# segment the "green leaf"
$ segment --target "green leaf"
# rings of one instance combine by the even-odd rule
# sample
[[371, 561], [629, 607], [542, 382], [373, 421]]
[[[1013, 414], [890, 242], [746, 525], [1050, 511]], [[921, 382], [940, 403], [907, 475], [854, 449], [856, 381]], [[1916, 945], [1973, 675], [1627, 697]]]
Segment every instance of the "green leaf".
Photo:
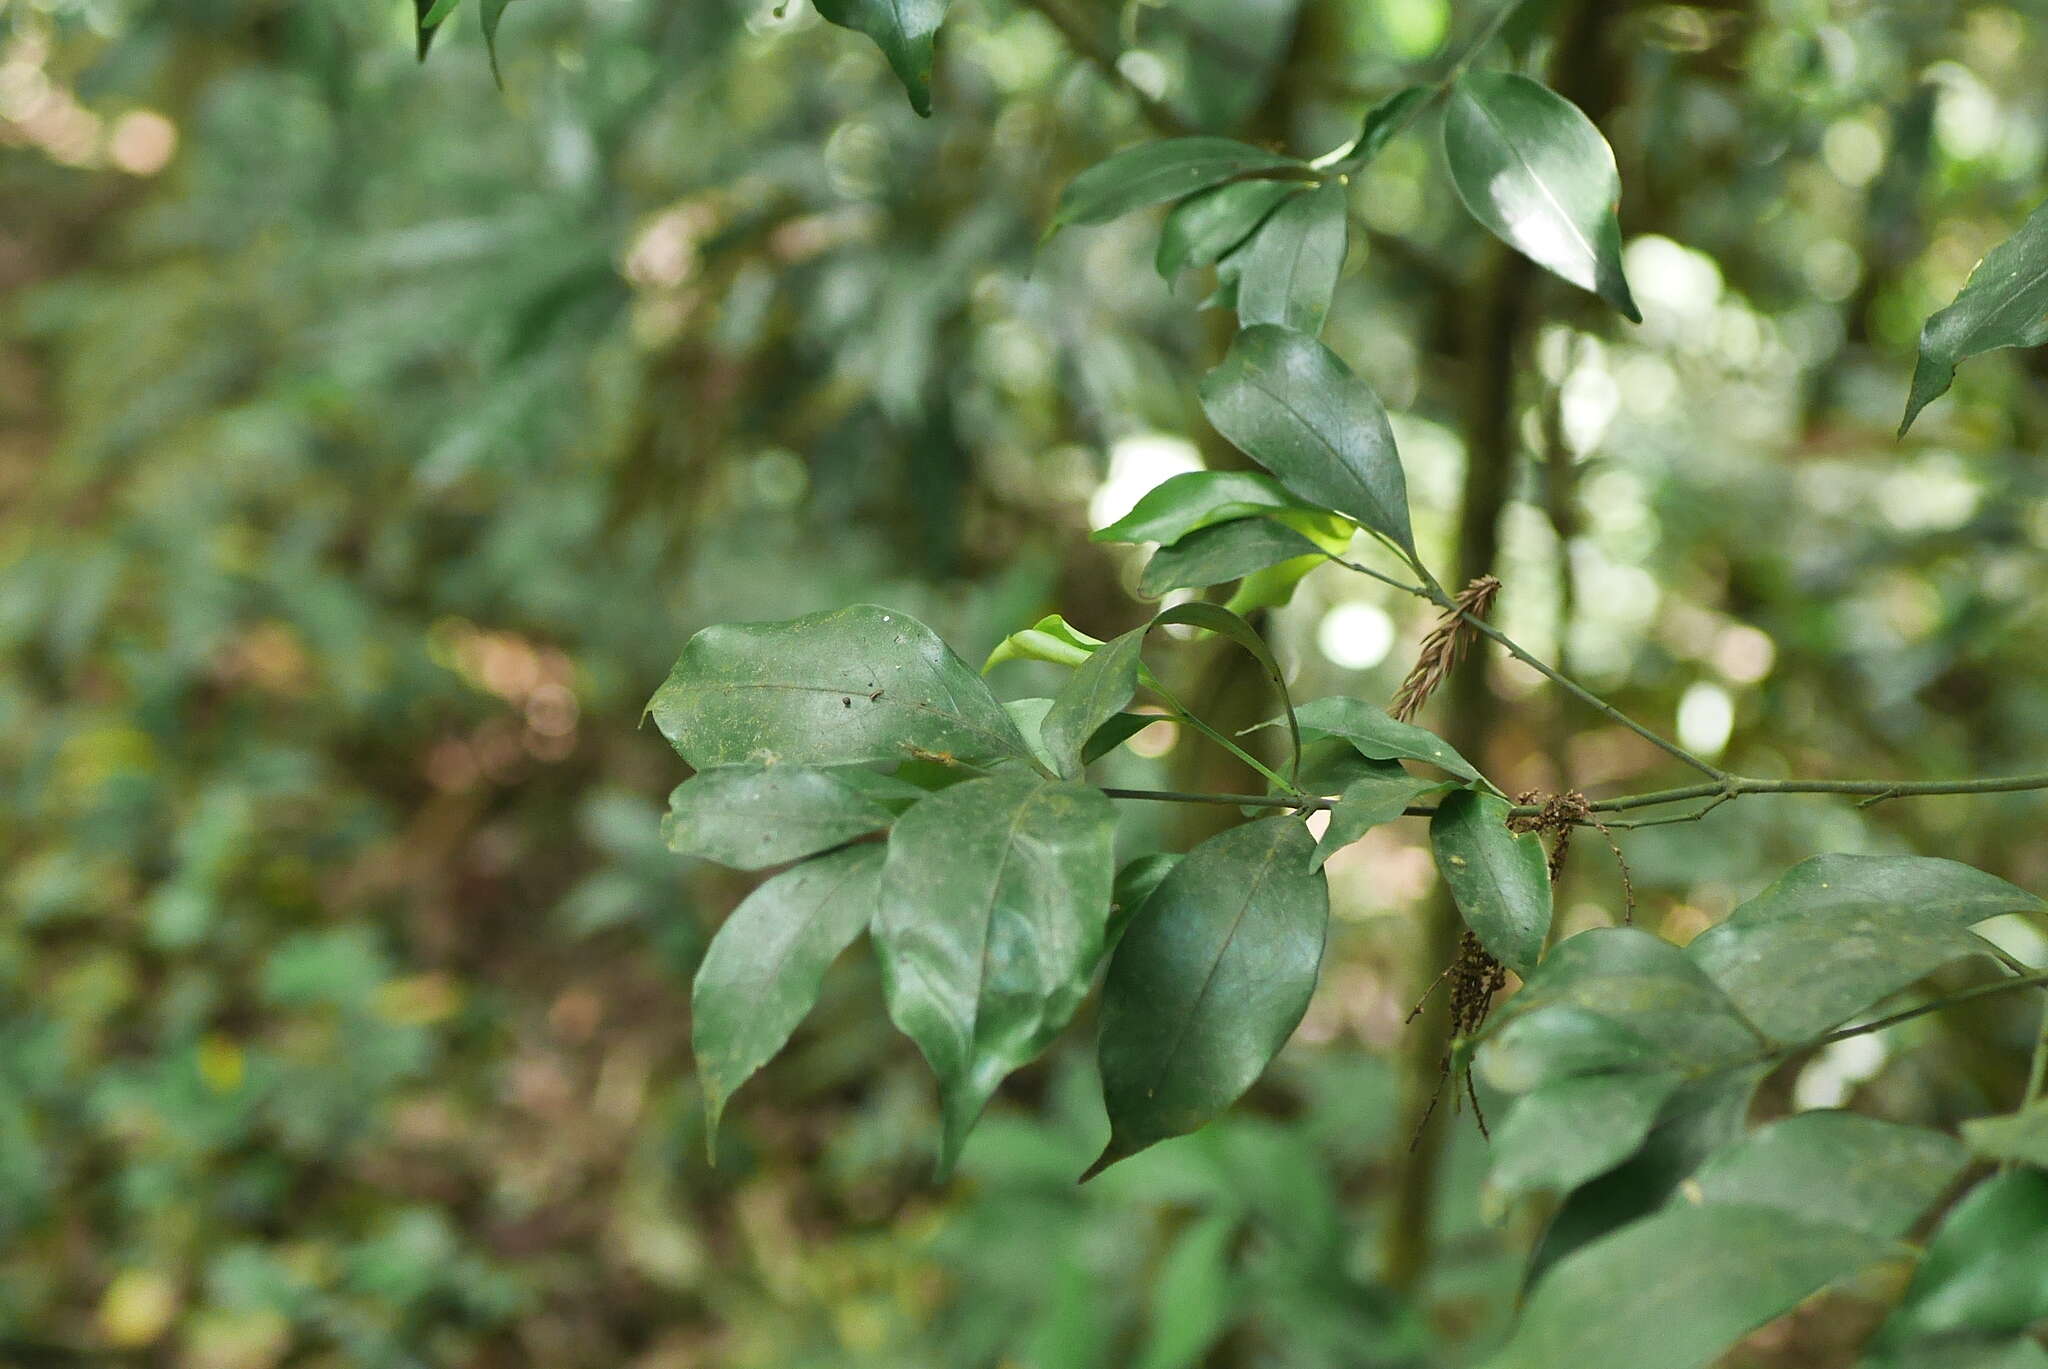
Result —
[[2023, 1169], [1984, 1180], [1951, 1209], [1926, 1246], [1926, 1253], [1907, 1292], [1874, 1339], [1878, 1347], [1891, 1347], [1923, 1337], [1972, 1333], [1983, 1336], [2018, 1333], [2048, 1314], [2048, 1171]]
[[1121, 712], [1112, 716], [1092, 735], [1082, 750], [1081, 761], [1085, 766], [1114, 750], [1139, 732], [1150, 726], [1163, 721], [1163, 715], [1156, 713]]
[[1331, 811], [1330, 819], [1311, 862], [1311, 868], [1321, 869], [1324, 863], [1339, 850], [1359, 840], [1370, 829], [1401, 816], [1408, 806], [1451, 787], [1447, 782], [1418, 779], [1392, 762], [1378, 762], [1376, 771], [1348, 783]]
[[1950, 962], [1993, 948], [1966, 929], [1972, 923], [2008, 912], [2038, 912], [2048, 905], [2020, 888], [1958, 862], [1934, 857], [1832, 855], [1807, 859], [1691, 943], [1687, 953], [1715, 980], [1750, 1020], [1777, 1041], [1803, 1041], [1838, 1024]]
[[1115, 879], [1106, 942], [1112, 949], [1120, 938], [1123, 930], [1183, 857], [1178, 852], [1159, 852], [1136, 857], [1120, 870]]
[[1327, 563], [1327, 557], [1297, 557], [1251, 572], [1242, 579], [1224, 602], [1224, 607], [1233, 613], [1248, 615], [1262, 609], [1281, 607], [1289, 603], [1302, 580]]
[[439, 27], [456, 7], [460, 0], [415, 0], [417, 58], [423, 62], [430, 49]]
[[1962, 1124], [1962, 1132], [1973, 1153], [1986, 1159], [2022, 1162], [2048, 1170], [2048, 1100], [2040, 1100], [2014, 1114], [1968, 1120]]
[[1848, 1227], [1881, 1238], [1901, 1238], [1960, 1175], [1967, 1158], [1962, 1145], [1940, 1133], [1840, 1111], [1809, 1111], [1763, 1126], [1710, 1157], [1680, 1189], [1682, 1202], [1743, 1204], [1776, 1208], [1805, 1220]]
[[1976, 267], [1952, 303], [1929, 318], [1920, 334], [1918, 358], [1904, 415], [1898, 431], [1902, 437], [1925, 406], [1950, 388], [1958, 363], [1969, 357], [2000, 348], [2036, 346], [2048, 340], [2048, 203], [2035, 210], [2015, 234], [1992, 249]]
[[1271, 472], [1293, 493], [1315, 504], [1343, 513], [1383, 536], [1413, 559], [1414, 549], [1404, 476], [1384, 407], [1370, 387], [1352, 373], [1336, 355], [1313, 337], [1271, 324], [1255, 324], [1237, 333], [1223, 362], [1200, 383], [1203, 410], [1220, 433]]
[[1456, 191], [1474, 218], [1512, 247], [1565, 280], [1599, 295], [1632, 322], [1642, 322], [1624, 275], [1616, 210], [1621, 186], [1612, 150], [1593, 123], [1567, 100], [1527, 77], [1505, 72], [1471, 72], [1460, 78], [1452, 92], [1442, 128], [1446, 159]]
[[1285, 676], [1267, 644], [1254, 628], [1235, 612], [1221, 606], [1195, 601], [1168, 608], [1154, 618], [1153, 626], [1180, 624], [1198, 627], [1230, 639], [1254, 657], [1283, 703], [1283, 718], [1288, 728], [1290, 744], [1289, 778], [1298, 775], [1301, 757], [1301, 734]]
[[1272, 323], [1311, 336], [1320, 331], [1331, 302], [1348, 247], [1348, 190], [1334, 177], [1317, 189], [1280, 206], [1235, 255], [1239, 262], [1237, 308], [1242, 325]]
[[1274, 512], [1323, 513], [1320, 507], [1295, 497], [1267, 474], [1245, 471], [1195, 471], [1173, 476], [1151, 489], [1123, 518], [1092, 534], [1095, 541], [1108, 542], [1173, 544], [1191, 533], [1218, 524]]
[[1168, 546], [1158, 548], [1141, 574], [1137, 592], [1146, 598], [1159, 598], [1177, 588], [1207, 586], [1242, 578], [1257, 571], [1298, 559], [1306, 559], [1311, 568], [1328, 560], [1320, 546], [1296, 530], [1271, 519], [1253, 517], [1203, 528]]
[[1406, 125], [1416, 107], [1428, 99], [1435, 88], [1428, 85], [1411, 85], [1389, 95], [1373, 106], [1364, 117], [1360, 135], [1338, 164], [1339, 169], [1349, 172], [1361, 169], [1376, 157], [1398, 131]]
[[1900, 1252], [1896, 1244], [1850, 1228], [1802, 1221], [1772, 1207], [1718, 1205], [1671, 1208], [1568, 1255], [1537, 1285], [1507, 1345], [1484, 1364], [1494, 1369], [1693, 1369], [1828, 1284]]
[[670, 849], [742, 870], [757, 870], [809, 856], [889, 826], [892, 813], [839, 775], [801, 766], [741, 764], [704, 770], [673, 790], [661, 829]]
[[929, 628], [901, 612], [865, 605], [780, 622], [713, 626], [696, 633], [648, 707], [660, 730], [695, 769], [738, 763], [833, 765], [937, 756], [968, 764], [1029, 758], [1028, 747], [1008, 713], [980, 680]]
[[1042, 736], [1060, 774], [1071, 778], [1081, 771], [1086, 742], [1131, 702], [1136, 686], [1146, 626], [1125, 633], [1098, 648], [1074, 671], [1043, 721]]
[[1589, 1075], [1563, 1079], [1539, 1087], [1517, 1101], [1497, 1129], [1490, 1152], [1494, 1160], [1485, 1185], [1490, 1203], [1537, 1191], [1566, 1192], [1616, 1167], [1639, 1150], [1665, 1103], [1679, 1086], [1676, 1075], [1655, 1072]]
[[1231, 1322], [1238, 1281], [1232, 1276], [1231, 1253], [1242, 1219], [1238, 1213], [1226, 1210], [1203, 1217], [1180, 1235], [1162, 1261], [1152, 1288], [1150, 1324], [1133, 1369], [1186, 1369], [1198, 1365]]
[[1043, 723], [1053, 705], [1053, 699], [1039, 697], [1005, 700], [1003, 705], [1023, 735], [1031, 754], [1048, 773], [1059, 774], [1058, 759], [1043, 741]]
[[1072, 1016], [1100, 959], [1112, 892], [1115, 815], [1099, 790], [1021, 776], [971, 780], [919, 802], [892, 828], [881, 883], [875, 935], [891, 1017], [918, 1045], [940, 1080], [944, 1125], [940, 1170], [949, 1172], [969, 1131], [1004, 1076], [1037, 1056]]
[[1270, 180], [1231, 182], [1189, 197], [1170, 210], [1162, 227], [1154, 265], [1161, 277], [1171, 281], [1181, 270], [1212, 265], [1241, 245], [1284, 199], [1304, 188], [1301, 182]]
[[1309, 738], [1340, 737], [1365, 757], [1376, 760], [1415, 760], [1435, 766], [1471, 783], [1481, 781], [1477, 770], [1441, 738], [1423, 728], [1397, 720], [1365, 701], [1344, 696], [1330, 696], [1304, 704], [1298, 712], [1302, 729]]
[[1111, 960], [1102, 1002], [1101, 1071], [1113, 1135], [1085, 1178], [1157, 1142], [1197, 1129], [1230, 1105], [1253, 1083], [1299, 1024], [1314, 990], [1328, 916], [1328, 890], [1322, 875], [1307, 868], [1314, 842], [1298, 818], [1277, 817], [1245, 823], [1206, 840], [1178, 863], [1130, 922]]
[[921, 117], [931, 114], [930, 82], [934, 66], [936, 34], [945, 16], [949, 0], [813, 0], [820, 15], [832, 23], [861, 32], [876, 43], [905, 88], [913, 108]]
[[1545, 849], [1536, 834], [1516, 834], [1506, 826], [1511, 806], [1505, 799], [1465, 789], [1446, 794], [1431, 822], [1430, 832], [1435, 861], [1467, 926], [1499, 961], [1526, 979], [1541, 956], [1553, 912]]
[[778, 874], [754, 890], [735, 910], [713, 938], [697, 973], [691, 999], [692, 1044], [706, 1097], [709, 1129], [714, 1136], [725, 1104], [732, 1094], [780, 1049], [815, 1002], [825, 971], [839, 953], [867, 928], [873, 916], [884, 848], [870, 843], [835, 852]]
[[1072, 627], [1061, 615], [1053, 614], [1040, 619], [1033, 627], [1010, 635], [997, 645], [985, 662], [981, 673], [986, 674], [996, 666], [1012, 660], [1027, 659], [1074, 667], [1083, 663], [1103, 642]]
[[480, 26], [486, 45], [488, 58], [494, 81], [502, 87], [502, 79], [496, 46], [496, 39], [503, 13], [511, 0], [480, 0], [479, 11]]
[[1147, 205], [1173, 200], [1234, 180], [1288, 173], [1299, 179], [1313, 179], [1313, 173], [1299, 160], [1226, 138], [1210, 136], [1193, 136], [1146, 143], [1120, 152], [1081, 173], [1064, 189], [1052, 225], [1053, 231], [1066, 225], [1104, 222]]

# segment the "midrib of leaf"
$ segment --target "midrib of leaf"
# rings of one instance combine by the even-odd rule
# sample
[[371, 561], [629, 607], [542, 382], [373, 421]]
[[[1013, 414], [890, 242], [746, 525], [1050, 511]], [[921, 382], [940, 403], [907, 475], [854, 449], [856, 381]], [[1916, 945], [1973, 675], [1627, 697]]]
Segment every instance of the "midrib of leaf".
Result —
[[[2048, 280], [2048, 263], [2044, 265], [2023, 283], [2012, 289], [2006, 299], [1998, 303], [1985, 317], [1982, 323], [1970, 330], [1963, 340], [1966, 344], [1975, 344], [1994, 323], [2003, 321], [2008, 310], [2019, 304], [2024, 295]], [[1969, 286], [1967, 279], [1963, 288], [1967, 290]], [[2021, 327], [2020, 332], [2024, 335], [2027, 330]], [[1957, 307], [1953, 302], [1949, 309]], [[1961, 359], [1962, 353], [1958, 352], [1957, 357]]]
[[1000, 896], [1003, 876], [1012, 857], [1025, 816], [1044, 794], [1040, 791], [1031, 795], [1017, 807], [1004, 838], [1003, 846], [988, 888], [988, 895], [980, 922], [981, 938], [971, 1020], [966, 1027], [966, 1064], [971, 1074], [978, 1041], [980, 1010], [984, 988], [989, 978], [989, 950], [995, 909]]
[[1363, 502], [1376, 511], [1376, 516], [1391, 523], [1380, 509], [1379, 502], [1359, 474], [1352, 470], [1343, 453], [1290, 402], [1260, 382], [1267, 372], [1247, 368], [1247, 380], [1257, 392], [1265, 396], [1278, 406], [1321, 445], [1337, 463], [1338, 467], [1353, 479], [1364, 497]]
[[1205, 975], [1201, 986], [1176, 1030], [1174, 1038], [1156, 1074], [1154, 1089], [1148, 1089], [1148, 1096], [1156, 1090], [1156, 1078], [1164, 1077], [1170, 1069], [1182, 1046], [1189, 1028], [1212, 986], [1214, 979], [1240, 928], [1279, 853], [1278, 836], [1269, 843], [1267, 854], [1256, 875], [1249, 883], [1244, 898]]
[[1597, 279], [1598, 271], [1598, 253], [1566, 211], [1520, 146], [1508, 133], [1485, 104], [1468, 94], [1469, 98], [1502, 143], [1512, 154], [1528, 180], [1535, 185], [1563, 222], [1568, 231], [1585, 252]]

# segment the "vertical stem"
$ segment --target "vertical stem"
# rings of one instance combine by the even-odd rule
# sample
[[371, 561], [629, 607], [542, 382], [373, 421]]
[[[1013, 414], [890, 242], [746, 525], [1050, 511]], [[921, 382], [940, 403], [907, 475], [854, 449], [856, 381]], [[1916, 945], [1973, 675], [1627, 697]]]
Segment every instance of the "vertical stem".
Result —
[[[2037, 1041], [2031, 1059], [2028, 1077], [2019, 1110], [2023, 1111], [2048, 1097], [2048, 997], [2040, 1001], [2042, 1014]], [[2016, 1161], [2008, 1160], [2000, 1165], [2001, 1172], [2008, 1172], [2015, 1167]]]

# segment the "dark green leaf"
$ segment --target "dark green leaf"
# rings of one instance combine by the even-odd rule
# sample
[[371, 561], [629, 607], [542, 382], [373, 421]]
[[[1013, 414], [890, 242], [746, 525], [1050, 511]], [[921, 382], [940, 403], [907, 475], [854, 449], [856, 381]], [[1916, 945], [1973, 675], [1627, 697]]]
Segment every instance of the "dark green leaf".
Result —
[[876, 43], [905, 88], [914, 110], [923, 117], [931, 114], [930, 82], [934, 64], [936, 34], [945, 16], [949, 0], [813, 0], [818, 11], [828, 21], [863, 33]]
[[1974, 1119], [1961, 1124], [1964, 1136], [1974, 1154], [1988, 1159], [2027, 1163], [2048, 1171], [2048, 1100], [2040, 1100], [2014, 1114]]
[[1287, 172], [1302, 180], [1314, 177], [1301, 161], [1223, 137], [1195, 136], [1145, 143], [1119, 153], [1079, 174], [1064, 190], [1052, 225], [1054, 229], [1067, 225], [1103, 222], [1144, 206], [1183, 197], [1240, 178]]
[[1228, 638], [1246, 650], [1259, 664], [1282, 702], [1290, 743], [1289, 775], [1298, 774], [1301, 756], [1301, 735], [1285, 677], [1270, 649], [1255, 629], [1236, 613], [1217, 605], [1196, 601], [1171, 607], [1155, 617], [1154, 626], [1181, 624], [1198, 627]]
[[1111, 961], [1102, 1003], [1101, 1069], [1113, 1135], [1088, 1175], [1164, 1139], [1196, 1130], [1248, 1089], [1299, 1024], [1314, 988], [1326, 929], [1329, 899], [1324, 878], [1307, 867], [1314, 845], [1302, 822], [1291, 816], [1243, 823], [1201, 843], [1174, 868], [1128, 926]]
[[1344, 696], [1329, 696], [1303, 705], [1299, 711], [1300, 724], [1310, 738], [1332, 737], [1344, 739], [1362, 755], [1375, 760], [1414, 760], [1429, 764], [1472, 783], [1481, 779], [1476, 769], [1443, 740], [1424, 728], [1396, 720], [1365, 701]]
[[1238, 332], [1222, 364], [1204, 378], [1200, 388], [1203, 409], [1218, 431], [1275, 475], [1293, 493], [1316, 504], [1345, 514], [1414, 556], [1404, 476], [1386, 413], [1374, 391], [1317, 339], [1271, 324], [1257, 324]]
[[1847, 1227], [1802, 1221], [1776, 1208], [1733, 1205], [1695, 1207], [1679, 1205], [1626, 1228], [1561, 1260], [1532, 1294], [1507, 1345], [1485, 1364], [1494, 1369], [1696, 1369], [1748, 1333], [1832, 1282], [1900, 1253], [1896, 1244]]
[[739, 869], [756, 870], [812, 855], [888, 826], [893, 815], [859, 788], [834, 773], [800, 766], [725, 765], [701, 772], [672, 791], [662, 830], [670, 849]]
[[2000, 348], [2036, 346], [2048, 339], [2048, 203], [2036, 209], [2013, 236], [1992, 249], [1977, 266], [1953, 302], [1928, 319], [1920, 335], [1919, 350], [1911, 391], [1899, 432], [1902, 437], [1922, 409], [1951, 386], [1958, 363], [1969, 357]]
[[1496, 1130], [1487, 1187], [1494, 1200], [1540, 1191], [1566, 1192], [1622, 1163], [1639, 1150], [1666, 1101], [1678, 1087], [1678, 1077], [1664, 1073], [1615, 1073], [1567, 1078], [1541, 1086], [1517, 1101]]
[[1015, 723], [974, 672], [925, 625], [897, 611], [863, 605], [781, 622], [713, 626], [694, 635], [649, 707], [656, 724], [695, 769], [746, 762], [827, 765], [938, 756], [972, 764], [1029, 757]]
[[1376, 104], [1364, 117], [1360, 135], [1339, 165], [1346, 171], [1356, 171], [1373, 160], [1397, 132], [1406, 125], [1416, 107], [1428, 99], [1434, 88], [1427, 85], [1411, 85], [1393, 93]]
[[1139, 594], [1156, 599], [1177, 588], [1207, 586], [1241, 578], [1259, 570], [1305, 557], [1312, 567], [1328, 559], [1317, 544], [1292, 528], [1268, 518], [1252, 517], [1204, 528], [1154, 552], [1139, 581]]
[[944, 1121], [941, 1168], [949, 1171], [969, 1130], [1004, 1076], [1036, 1056], [1073, 1015], [1100, 957], [1112, 891], [1115, 818], [1108, 799], [1093, 788], [1018, 776], [971, 780], [921, 801], [894, 824], [882, 877], [875, 934], [892, 1019], [917, 1043], [940, 1080]]
[[1106, 936], [1106, 943], [1113, 948], [1125, 927], [1183, 857], [1178, 852], [1160, 852], [1137, 857], [1125, 865], [1117, 874], [1113, 888], [1112, 906]]
[[1333, 178], [1317, 189], [1280, 206], [1235, 255], [1239, 263], [1237, 307], [1242, 325], [1272, 323], [1311, 336], [1321, 331], [1345, 259], [1348, 243], [1347, 186]]
[[1086, 661], [1077, 667], [1055, 700], [1042, 725], [1042, 737], [1059, 773], [1070, 778], [1081, 771], [1085, 746], [1097, 731], [1129, 705], [1135, 691], [1146, 627], [1129, 631], [1097, 648]]
[[1507, 72], [1471, 72], [1460, 78], [1451, 95], [1443, 126], [1446, 159], [1457, 192], [1474, 218], [1508, 244], [1569, 282], [1596, 293], [1634, 323], [1642, 321], [1623, 273], [1617, 211], [1621, 185], [1612, 151], [1593, 123], [1573, 104], [1531, 79]]
[[1310, 866], [1319, 870], [1332, 854], [1360, 839], [1370, 829], [1401, 816], [1408, 806], [1450, 787], [1446, 782], [1417, 779], [1392, 762], [1379, 762], [1385, 768], [1359, 778], [1346, 785], [1333, 810]]
[[1273, 511], [1320, 512], [1319, 507], [1295, 497], [1270, 476], [1250, 471], [1195, 471], [1173, 476], [1146, 493], [1124, 517], [1093, 534], [1093, 540], [1104, 542], [1152, 543], [1171, 544], [1200, 529]]
[[1282, 201], [1304, 187], [1299, 181], [1253, 180], [1222, 185], [1185, 199], [1168, 214], [1161, 231], [1155, 262], [1158, 273], [1169, 281], [1183, 269], [1212, 265], [1244, 242]]
[[753, 891], [735, 910], [712, 939], [694, 982], [691, 1007], [692, 1044], [707, 1102], [708, 1126], [714, 1134], [727, 1099], [780, 1049], [812, 1006], [829, 963], [872, 921], [884, 848], [870, 843], [830, 854], [777, 875]]
[[1114, 750], [1124, 742], [1145, 728], [1161, 721], [1161, 715], [1123, 712], [1111, 716], [1090, 738], [1080, 754], [1083, 764], [1090, 763]]
[[1823, 855], [1799, 863], [1762, 893], [1692, 941], [1687, 952], [1766, 1035], [1791, 1044], [1829, 1029], [1955, 959], [1993, 949], [1966, 929], [1969, 924], [2008, 912], [2037, 912], [2048, 904], [2014, 885], [1960, 863], [1932, 857]]
[[480, 26], [486, 45], [488, 57], [494, 80], [502, 86], [502, 79], [496, 46], [496, 39], [503, 13], [511, 0], [480, 0], [479, 9]]
[[2048, 1314], [2048, 1171], [2021, 1169], [1985, 1180], [1963, 1197], [1936, 1230], [1907, 1293], [1877, 1335], [1877, 1346], [1894, 1346], [1922, 1337], [1971, 1333], [1985, 1336], [2018, 1333]]
[[1682, 1200], [1698, 1203], [1729, 1203], [1778, 1208], [1806, 1220], [1845, 1226], [1884, 1238], [1902, 1237], [1960, 1175], [1967, 1158], [1963, 1146], [1941, 1133], [1839, 1111], [1809, 1111], [1763, 1126], [1710, 1157], [1681, 1189]]
[[424, 60], [441, 25], [458, 4], [460, 0], [415, 0], [417, 55], [420, 60]]
[[1504, 799], [1463, 788], [1444, 796], [1431, 822], [1430, 833], [1435, 860], [1467, 926], [1496, 959], [1525, 978], [1532, 973], [1543, 950], [1553, 912], [1545, 849], [1537, 835], [1513, 833], [1506, 825], [1511, 805]]

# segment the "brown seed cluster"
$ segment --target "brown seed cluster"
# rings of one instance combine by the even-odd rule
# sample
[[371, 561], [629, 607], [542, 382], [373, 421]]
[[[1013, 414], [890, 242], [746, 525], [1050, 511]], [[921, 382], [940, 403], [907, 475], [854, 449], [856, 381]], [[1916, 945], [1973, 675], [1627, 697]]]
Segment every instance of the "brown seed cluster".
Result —
[[1466, 619], [1486, 618], [1501, 587], [1499, 579], [1489, 575], [1472, 580], [1455, 598], [1456, 610], [1446, 610], [1420, 644], [1416, 664], [1398, 689], [1389, 714], [1399, 721], [1412, 721], [1436, 689], [1442, 684], [1477, 634]]

